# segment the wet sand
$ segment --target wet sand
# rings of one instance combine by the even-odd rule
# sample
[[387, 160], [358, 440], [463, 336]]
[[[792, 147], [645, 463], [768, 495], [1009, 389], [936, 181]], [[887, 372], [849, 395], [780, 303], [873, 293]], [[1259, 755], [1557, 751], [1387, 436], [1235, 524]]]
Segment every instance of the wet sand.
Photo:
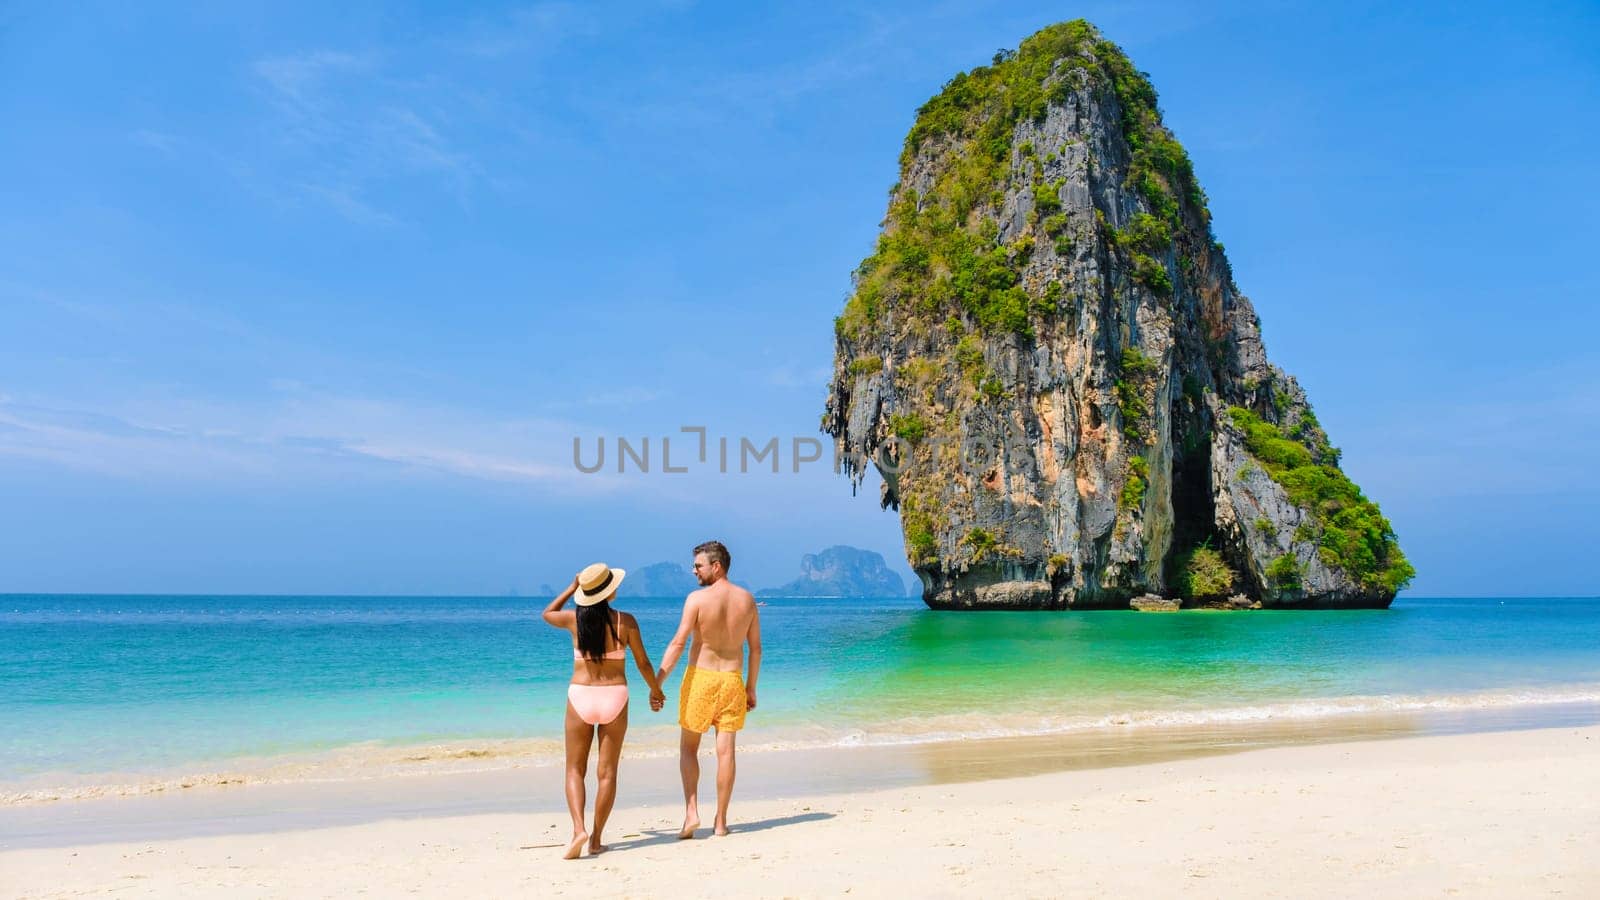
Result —
[[[1042, 736], [784, 752], [747, 753], [740, 756], [740, 799], [777, 800], [924, 785], [936, 785], [1200, 758], [1274, 747], [1540, 728], [1577, 727], [1600, 723], [1600, 704], [1581, 703], [1478, 710], [1415, 712], [1196, 726], [1116, 728]], [[466, 773], [401, 775], [388, 772], [373, 778], [225, 786], [204, 785], [156, 794], [0, 806], [0, 850], [159, 840], [240, 833], [264, 833], [356, 825], [392, 819], [437, 818], [484, 814], [538, 814], [564, 811], [560, 770], [548, 764]], [[675, 758], [627, 759], [626, 750], [619, 788], [622, 803], [635, 806], [669, 806], [681, 797]], [[714, 762], [706, 749], [701, 763], [708, 774]]]
[[[1449, 894], [1455, 896], [1596, 895], [1600, 890], [1600, 728], [1593, 725], [1279, 746], [1113, 766], [1070, 766], [1071, 750], [934, 747], [896, 748], [917, 784], [784, 797], [764, 796], [758, 780], [782, 777], [788, 766], [742, 768], [732, 836], [683, 842], [674, 839], [680, 810], [674, 801], [620, 803], [608, 832], [611, 852], [570, 862], [558, 858], [571, 824], [563, 811], [441, 813], [340, 825], [95, 843], [0, 851], [0, 890], [22, 897], [114, 892], [119, 896], [315, 896], [375, 894], [675, 896], [725, 892], [732, 896], [1074, 895], [1327, 896]], [[1002, 779], [991, 774], [1018, 761], [1053, 771]], [[413, 797], [415, 787], [389, 782], [385, 790]], [[208, 799], [225, 812], [227, 790]], [[339, 798], [306, 798], [318, 807]]]

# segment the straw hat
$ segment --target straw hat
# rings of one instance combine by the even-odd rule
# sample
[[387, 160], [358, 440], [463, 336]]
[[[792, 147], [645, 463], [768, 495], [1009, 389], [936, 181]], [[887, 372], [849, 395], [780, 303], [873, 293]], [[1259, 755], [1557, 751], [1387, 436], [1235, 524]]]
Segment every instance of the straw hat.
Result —
[[609, 599], [616, 591], [626, 574], [625, 570], [618, 568], [610, 568], [606, 564], [597, 562], [584, 568], [577, 576], [578, 589], [575, 595], [575, 605], [580, 606], [590, 606]]

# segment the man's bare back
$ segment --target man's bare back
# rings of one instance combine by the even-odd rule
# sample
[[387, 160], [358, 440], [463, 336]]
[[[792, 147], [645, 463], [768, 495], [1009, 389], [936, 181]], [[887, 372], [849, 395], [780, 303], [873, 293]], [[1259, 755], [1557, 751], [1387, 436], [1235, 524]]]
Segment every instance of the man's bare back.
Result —
[[686, 606], [694, 615], [693, 642], [689, 658], [696, 668], [716, 671], [742, 671], [744, 659], [744, 648], [757, 614], [754, 598], [748, 590], [722, 579], [709, 586], [691, 592], [686, 599]]

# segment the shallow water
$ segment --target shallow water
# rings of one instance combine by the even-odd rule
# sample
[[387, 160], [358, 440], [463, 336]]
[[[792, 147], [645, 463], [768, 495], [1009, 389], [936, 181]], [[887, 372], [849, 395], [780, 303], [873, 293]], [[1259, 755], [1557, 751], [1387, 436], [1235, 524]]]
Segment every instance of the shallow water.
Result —
[[[742, 740], [752, 749], [918, 743], [970, 737], [1068, 733], [1124, 725], [1164, 728], [1236, 722], [1306, 720], [1379, 712], [1499, 709], [1600, 701], [1600, 599], [1400, 599], [1391, 610], [1341, 611], [990, 613], [932, 612], [912, 598], [873, 600], [770, 600], [761, 611], [765, 653], [759, 708]], [[501, 598], [0, 596], [0, 783], [0, 794], [64, 785], [136, 784], [203, 773], [267, 773], [278, 779], [354, 776], [420, 764], [466, 767], [544, 761], [558, 752], [571, 639], [541, 623], [535, 600]], [[677, 738], [669, 711], [654, 716], [640, 703], [631, 712], [630, 755], [670, 754]], [[678, 599], [629, 600], [619, 605], [635, 613], [657, 659], [677, 620]]]

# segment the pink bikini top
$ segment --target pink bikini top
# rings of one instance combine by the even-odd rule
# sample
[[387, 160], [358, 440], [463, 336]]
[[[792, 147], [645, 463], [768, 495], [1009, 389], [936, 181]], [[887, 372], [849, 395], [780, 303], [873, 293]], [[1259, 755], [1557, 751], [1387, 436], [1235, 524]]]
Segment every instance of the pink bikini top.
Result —
[[[626, 658], [626, 647], [622, 647], [613, 651], [609, 651], [603, 655], [603, 659], [610, 660], [621, 660]], [[579, 649], [574, 648], [574, 656], [575, 660], [581, 661], [587, 659]]]

